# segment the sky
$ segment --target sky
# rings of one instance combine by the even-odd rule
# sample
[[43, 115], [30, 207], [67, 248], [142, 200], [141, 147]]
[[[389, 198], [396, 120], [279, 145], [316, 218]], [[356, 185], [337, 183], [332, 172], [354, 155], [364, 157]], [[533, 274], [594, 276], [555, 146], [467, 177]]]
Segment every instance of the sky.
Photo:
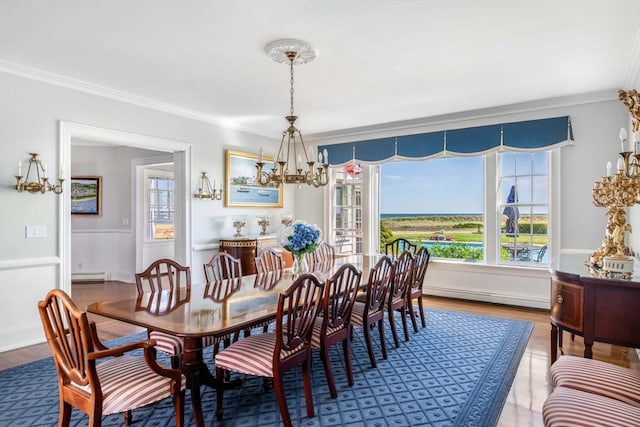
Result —
[[463, 158], [459, 157], [431, 160], [424, 162], [409, 161], [401, 162], [389, 162], [381, 165], [381, 213], [451, 213], [456, 214], [471, 213], [482, 214], [484, 202], [483, 163], [483, 157], [475, 157]]

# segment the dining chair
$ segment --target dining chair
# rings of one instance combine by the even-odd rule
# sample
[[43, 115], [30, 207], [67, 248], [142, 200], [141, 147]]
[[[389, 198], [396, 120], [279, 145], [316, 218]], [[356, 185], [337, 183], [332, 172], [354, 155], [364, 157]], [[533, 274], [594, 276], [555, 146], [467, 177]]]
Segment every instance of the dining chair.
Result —
[[414, 259], [415, 261], [414, 266], [415, 270], [414, 275], [414, 279], [407, 293], [408, 307], [407, 309], [410, 315], [414, 331], [418, 333], [418, 329], [415, 312], [413, 308], [413, 299], [417, 300], [422, 327], [426, 327], [426, 322], [423, 304], [423, 289], [425, 277], [430, 258], [430, 253], [426, 247], [422, 246], [415, 255]]
[[242, 268], [240, 260], [225, 252], [219, 252], [212, 257], [208, 262], [204, 264], [204, 271], [206, 282], [212, 282], [230, 278], [235, 278], [242, 277]]
[[359, 289], [362, 273], [353, 264], [343, 264], [333, 276], [326, 280], [322, 314], [315, 319], [311, 340], [312, 349], [319, 349], [331, 397], [336, 398], [337, 394], [329, 357], [329, 347], [342, 342], [347, 378], [349, 386], [353, 386], [353, 377], [350, 354], [351, 322], [352, 309]]
[[283, 256], [279, 252], [272, 248], [268, 247], [261, 250], [259, 254], [255, 258], [255, 265], [257, 274], [265, 274], [269, 272], [276, 271], [281, 271], [284, 269], [284, 265]]
[[301, 364], [307, 414], [310, 418], [314, 416], [313, 400], [311, 386], [311, 334], [315, 319], [321, 307], [324, 285], [313, 274], [305, 273], [298, 277], [288, 289], [278, 296], [275, 331], [253, 335], [236, 342], [216, 355], [215, 360], [217, 386], [216, 391], [217, 403], [216, 416], [219, 421], [223, 416], [223, 401], [225, 371], [230, 371], [273, 379], [274, 388], [284, 426], [292, 426], [285, 395], [283, 377], [286, 372]]
[[401, 253], [400, 257], [393, 262], [391, 278], [391, 285], [387, 304], [389, 321], [396, 348], [399, 348], [400, 345], [395, 324], [395, 311], [399, 312], [403, 325], [405, 341], [409, 341], [408, 324], [407, 320], [408, 312], [408, 293], [413, 281], [415, 266], [414, 268], [415, 261], [413, 255], [406, 250]]
[[386, 244], [384, 250], [386, 255], [393, 257], [397, 257], [404, 251], [408, 251], [415, 255], [417, 249], [417, 245], [412, 243], [408, 240], [403, 238], [398, 238]]
[[[185, 295], [191, 291], [191, 280], [190, 267], [182, 265], [171, 259], [160, 259], [153, 262], [142, 272], [135, 274], [136, 288], [139, 300], [147, 298], [160, 301], [168, 298], [181, 299], [181, 295]], [[148, 338], [156, 342], [155, 349], [170, 356], [172, 369], [180, 367], [184, 346], [183, 338], [160, 331], [147, 330]], [[218, 343], [221, 339], [209, 336], [201, 338], [203, 347], [207, 347]]]
[[335, 247], [326, 242], [323, 242], [318, 245], [314, 251], [306, 255], [306, 260], [310, 271], [322, 271], [326, 272], [332, 268], [335, 262]]
[[365, 297], [363, 303], [357, 299], [352, 309], [351, 324], [362, 327], [371, 364], [373, 368], [377, 367], [376, 359], [373, 350], [371, 338], [371, 328], [377, 323], [380, 339], [380, 343], [383, 359], [387, 359], [387, 354], [384, 331], [384, 313], [387, 307], [387, 301], [391, 284], [392, 262], [388, 256], [383, 256], [378, 261], [375, 266], [371, 268], [366, 286]]
[[[108, 348], [99, 340], [94, 322], [89, 322], [86, 312], [80, 310], [72, 299], [62, 290], [56, 288], [47, 294], [37, 305], [45, 334], [58, 374], [59, 426], [69, 426], [73, 406], [89, 415], [88, 426], [100, 426], [103, 416], [116, 413], [125, 413], [125, 425], [131, 422], [131, 410], [171, 397], [173, 401], [177, 426], [184, 425], [184, 399], [186, 380], [179, 370], [167, 368], [157, 363], [153, 349], [155, 344], [153, 340], [145, 340], [127, 344], [113, 348]], [[137, 349], [143, 349], [143, 357], [124, 354]]]

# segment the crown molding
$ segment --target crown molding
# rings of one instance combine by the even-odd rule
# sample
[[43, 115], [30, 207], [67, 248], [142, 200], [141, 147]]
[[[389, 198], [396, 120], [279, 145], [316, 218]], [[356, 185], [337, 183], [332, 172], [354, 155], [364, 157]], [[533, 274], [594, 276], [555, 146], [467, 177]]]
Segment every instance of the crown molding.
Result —
[[342, 130], [313, 134], [307, 134], [305, 138], [308, 142], [317, 142], [325, 140], [331, 140], [331, 142], [346, 142], [358, 139], [371, 139], [390, 136], [406, 135], [423, 131], [426, 126], [440, 126], [462, 121], [494, 118], [521, 113], [534, 112], [554, 108], [559, 108], [577, 105], [617, 100], [617, 88], [613, 89], [576, 95], [538, 100], [487, 108], [401, 121], [391, 122]]
[[210, 123], [225, 128], [261, 135], [260, 131], [228, 121], [221, 120], [211, 116], [203, 114], [197, 111], [186, 109], [176, 105], [162, 102], [149, 98], [132, 94], [128, 92], [122, 91], [53, 73], [0, 60], [0, 72], [15, 75], [21, 77], [75, 90], [155, 110], [203, 122]]

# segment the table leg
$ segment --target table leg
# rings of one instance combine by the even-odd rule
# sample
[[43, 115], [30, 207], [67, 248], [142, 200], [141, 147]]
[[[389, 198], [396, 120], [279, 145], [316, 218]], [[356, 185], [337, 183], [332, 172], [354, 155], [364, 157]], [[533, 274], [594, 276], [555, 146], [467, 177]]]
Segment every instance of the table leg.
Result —
[[592, 351], [593, 341], [589, 342], [588, 343], [585, 339], [584, 346], [585, 344], [584, 357], [587, 358], [591, 359], [592, 357]]
[[550, 345], [551, 355], [551, 363], [552, 365], [555, 361], [557, 357], [558, 341], [558, 330], [557, 326], [552, 324], [551, 327], [551, 341]]
[[193, 412], [195, 424], [199, 427], [204, 427], [204, 420], [202, 410], [200, 390], [200, 385], [208, 382], [207, 374], [211, 375], [203, 360], [202, 341], [199, 337], [196, 338], [184, 337], [184, 350], [182, 364], [182, 368], [187, 380], [187, 385], [191, 392], [191, 396]]

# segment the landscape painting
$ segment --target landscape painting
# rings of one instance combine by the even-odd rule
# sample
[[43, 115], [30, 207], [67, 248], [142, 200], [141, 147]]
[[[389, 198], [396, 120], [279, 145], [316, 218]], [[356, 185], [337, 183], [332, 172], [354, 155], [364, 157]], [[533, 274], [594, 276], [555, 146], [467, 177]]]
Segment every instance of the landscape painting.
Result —
[[71, 213], [75, 215], [92, 215], [101, 216], [102, 212], [102, 176], [75, 176], [71, 178]]
[[[265, 186], [260, 185], [257, 181], [256, 176], [256, 163], [258, 160], [258, 155], [227, 150], [226, 155], [225, 203], [225, 207], [246, 207], [281, 208], [283, 205], [283, 194], [282, 185], [271, 183]], [[273, 158], [263, 157], [264, 164], [263, 172], [267, 172], [272, 169]]]

